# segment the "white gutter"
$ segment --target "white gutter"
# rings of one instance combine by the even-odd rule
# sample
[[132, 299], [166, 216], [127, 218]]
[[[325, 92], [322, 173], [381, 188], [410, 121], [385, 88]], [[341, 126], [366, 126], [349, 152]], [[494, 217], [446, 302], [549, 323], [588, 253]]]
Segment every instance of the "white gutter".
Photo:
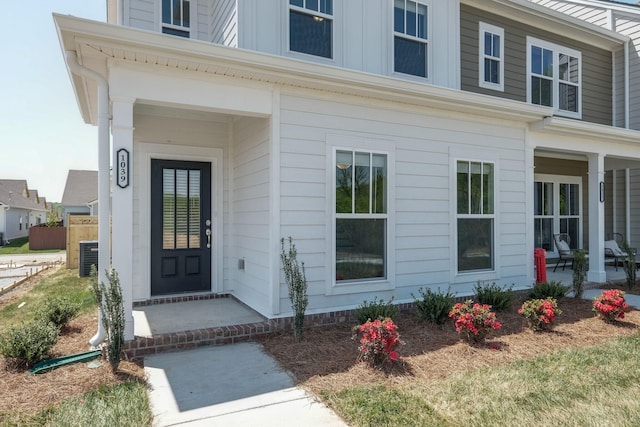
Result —
[[630, 124], [630, 120], [629, 109], [630, 108], [629, 101], [629, 83], [630, 85], [629, 78], [630, 67], [629, 58], [629, 43], [627, 40], [624, 44], [624, 52], [625, 56], [624, 61], [624, 73], [625, 89], [624, 93], [625, 99], [625, 128], [629, 129]]
[[[98, 282], [108, 284], [107, 271], [110, 267], [110, 226], [109, 222], [110, 210], [110, 176], [109, 97], [108, 83], [102, 75], [79, 64], [77, 58], [76, 51], [66, 51], [65, 55], [67, 64], [73, 73], [96, 81], [98, 90], [98, 167], [99, 171], [98, 180], [98, 200], [99, 204], [98, 221], [98, 243], [99, 247], [98, 258]], [[106, 333], [102, 320], [102, 309], [98, 313], [98, 331], [89, 341], [93, 349], [98, 346], [106, 339]]]

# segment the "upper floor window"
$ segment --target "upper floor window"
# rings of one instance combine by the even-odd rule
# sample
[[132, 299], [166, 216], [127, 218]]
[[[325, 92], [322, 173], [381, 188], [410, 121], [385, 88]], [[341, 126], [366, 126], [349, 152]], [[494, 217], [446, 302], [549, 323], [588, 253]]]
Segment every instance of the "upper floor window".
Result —
[[293, 51], [326, 58], [333, 58], [333, 0], [289, 0], [289, 49]]
[[162, 33], [189, 38], [190, 36], [190, 0], [162, 0]]
[[482, 87], [502, 91], [504, 90], [504, 63], [503, 59], [504, 51], [504, 29], [482, 22], [480, 22], [479, 27], [479, 86]]
[[419, 1], [403, 0], [394, 0], [394, 71], [406, 74], [428, 78], [428, 8], [426, 4]]
[[576, 118], [581, 118], [581, 52], [532, 38], [527, 38], [528, 56], [528, 74], [529, 78], [527, 92], [529, 103], [554, 107], [558, 114]]

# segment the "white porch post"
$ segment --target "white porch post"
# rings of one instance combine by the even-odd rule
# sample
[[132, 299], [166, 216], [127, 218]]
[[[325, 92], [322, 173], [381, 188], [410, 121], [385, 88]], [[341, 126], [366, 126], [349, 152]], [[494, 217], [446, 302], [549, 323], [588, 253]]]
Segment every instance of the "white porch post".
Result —
[[592, 154], [588, 156], [588, 200], [589, 222], [589, 270], [587, 274], [587, 280], [591, 282], [602, 283], [606, 281], [606, 273], [604, 267], [604, 159], [604, 155], [600, 154]]
[[112, 264], [119, 277], [123, 295], [123, 302], [125, 314], [125, 326], [124, 337], [126, 341], [134, 339], [134, 326], [132, 313], [133, 305], [133, 224], [133, 181], [131, 165], [133, 164], [133, 111], [134, 99], [112, 98], [112, 119], [113, 161], [112, 216], [112, 233], [113, 245]]

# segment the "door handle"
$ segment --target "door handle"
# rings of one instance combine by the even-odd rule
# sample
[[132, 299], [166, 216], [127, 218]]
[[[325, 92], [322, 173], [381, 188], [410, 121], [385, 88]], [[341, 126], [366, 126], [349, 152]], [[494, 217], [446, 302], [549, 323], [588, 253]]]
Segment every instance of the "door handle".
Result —
[[207, 248], [211, 248], [211, 233], [212, 235], [211, 229], [209, 229], [207, 228], [205, 232], [205, 233], [207, 237]]

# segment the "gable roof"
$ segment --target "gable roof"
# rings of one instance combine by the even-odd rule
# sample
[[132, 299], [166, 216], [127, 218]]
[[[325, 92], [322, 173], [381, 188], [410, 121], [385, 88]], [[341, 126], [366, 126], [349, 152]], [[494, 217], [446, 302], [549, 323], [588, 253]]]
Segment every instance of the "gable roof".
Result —
[[10, 206], [10, 207], [34, 210], [46, 210], [46, 207], [36, 201], [36, 197], [30, 197], [30, 194], [33, 195], [37, 193], [33, 190], [28, 190], [27, 180], [15, 180], [5, 179], [0, 181], [0, 204]]
[[61, 204], [65, 206], [85, 206], [91, 201], [97, 199], [98, 195], [98, 171], [80, 170], [69, 170], [62, 199]]

